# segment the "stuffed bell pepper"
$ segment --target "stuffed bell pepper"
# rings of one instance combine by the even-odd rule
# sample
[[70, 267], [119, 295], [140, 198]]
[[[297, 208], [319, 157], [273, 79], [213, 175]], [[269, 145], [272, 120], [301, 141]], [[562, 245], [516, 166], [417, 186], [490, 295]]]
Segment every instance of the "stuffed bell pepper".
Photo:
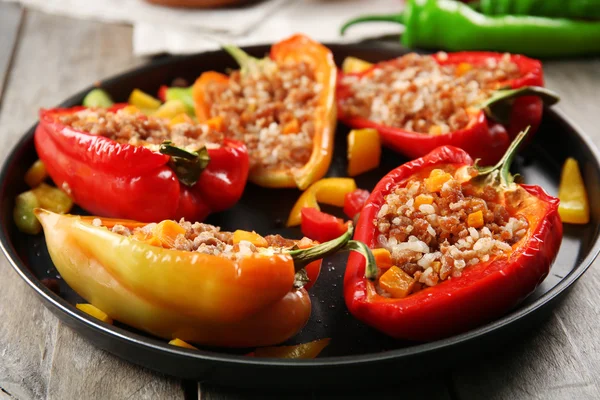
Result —
[[193, 220], [202, 220], [211, 212], [224, 210], [234, 205], [242, 195], [248, 175], [248, 154], [244, 144], [227, 139], [214, 125], [193, 123], [191, 119], [170, 120], [144, 114], [133, 106], [116, 105], [110, 108], [92, 108], [82, 107], [42, 110], [35, 134], [35, 146], [39, 156], [56, 185], [64, 191], [80, 206], [91, 213], [108, 217], [136, 219], [142, 221], [157, 221], [182, 217]]
[[462, 332], [501, 316], [531, 293], [546, 277], [559, 249], [562, 238], [562, 226], [558, 213], [558, 199], [548, 196], [541, 187], [515, 183], [508, 170], [516, 148], [525, 135], [520, 133], [503, 159], [494, 167], [479, 168], [464, 150], [445, 145], [423, 157], [407, 163], [390, 172], [376, 186], [362, 211], [357, 225], [355, 238], [374, 249], [378, 268], [368, 269], [360, 258], [350, 255], [345, 276], [344, 289], [345, 301], [351, 313], [360, 320], [393, 337], [417, 341], [429, 341]]
[[327, 48], [302, 35], [296, 35], [271, 47], [270, 57], [259, 60], [232, 46], [224, 46], [241, 66], [241, 70], [233, 71], [229, 76], [212, 71], [203, 73], [197, 80], [192, 88], [197, 118], [202, 121], [221, 117], [226, 136], [243, 142], [247, 145], [250, 157], [250, 181], [265, 187], [297, 187], [303, 190], [326, 174], [331, 161], [336, 120], [335, 103], [336, 68], [332, 54]]
[[370, 264], [375, 261], [365, 245], [351, 241], [352, 228], [335, 240], [319, 244], [308, 239], [290, 240], [277, 235], [263, 236], [246, 231], [225, 232], [212, 225], [169, 220], [148, 224], [132, 221], [56, 214], [37, 208], [36, 214], [42, 225], [51, 258], [62, 277], [71, 288], [110, 318], [166, 339], [176, 339], [208, 346], [239, 347], [267, 346], [283, 342], [299, 331], [306, 324], [311, 312], [311, 301], [304, 287], [318, 277], [321, 258], [342, 250], [357, 250], [366, 255]]
[[408, 54], [393, 60], [378, 63], [360, 72], [341, 74], [338, 80], [337, 95], [339, 120], [354, 128], [373, 128], [379, 131], [383, 144], [411, 158], [421, 157], [439, 146], [450, 145], [462, 148], [475, 158], [479, 158], [486, 164], [496, 163], [508, 147], [513, 137], [528, 126], [535, 132], [541, 120], [544, 102], [551, 105], [558, 100], [555, 95], [542, 87], [544, 83], [541, 62], [523, 56], [485, 52], [470, 52], [446, 53], [441, 52], [433, 55]]

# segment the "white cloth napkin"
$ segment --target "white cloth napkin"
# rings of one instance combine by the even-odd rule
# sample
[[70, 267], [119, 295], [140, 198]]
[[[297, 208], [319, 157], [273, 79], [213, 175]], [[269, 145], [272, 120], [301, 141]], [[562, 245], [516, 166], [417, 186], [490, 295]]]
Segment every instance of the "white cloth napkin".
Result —
[[340, 36], [339, 29], [345, 21], [362, 14], [397, 13], [403, 8], [402, 2], [395, 0], [265, 0], [244, 6], [218, 9], [181, 9], [156, 6], [141, 0], [0, 0], [20, 3], [26, 7], [53, 14], [113, 23], [128, 23], [133, 25], [133, 50], [136, 55], [148, 56], [160, 53], [183, 54], [218, 49], [221, 43], [232, 43], [238, 45], [247, 45], [273, 43], [296, 33], [303, 33], [321, 42], [352, 42], [389, 35], [397, 35], [402, 30], [398, 25], [382, 23], [359, 25], [350, 29], [346, 36]]

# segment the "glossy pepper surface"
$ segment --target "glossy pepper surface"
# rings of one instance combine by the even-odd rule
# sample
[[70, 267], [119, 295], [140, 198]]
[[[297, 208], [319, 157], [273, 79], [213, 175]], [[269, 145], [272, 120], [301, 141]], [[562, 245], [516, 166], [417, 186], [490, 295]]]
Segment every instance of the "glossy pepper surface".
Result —
[[[447, 280], [404, 297], [396, 299], [384, 297], [378, 294], [373, 283], [374, 276], [366, 272], [363, 261], [351, 254], [346, 269], [344, 284], [345, 301], [350, 312], [360, 320], [393, 337], [417, 341], [430, 341], [465, 331], [502, 315], [530, 294], [548, 274], [550, 267], [558, 252], [562, 238], [562, 226], [558, 213], [558, 199], [550, 196], [539, 186], [510, 184], [504, 182], [497, 187], [503, 194], [507, 209], [524, 216], [528, 220], [529, 228], [524, 237], [512, 246], [512, 252], [466, 268], [460, 277]], [[355, 239], [363, 242], [373, 249], [376, 245], [377, 228], [372, 223], [385, 201], [386, 195], [415, 175], [432, 168], [454, 171], [466, 166], [473, 166], [473, 159], [463, 150], [448, 145], [437, 149], [425, 156], [407, 163], [393, 170], [378, 183], [362, 211], [356, 230]]]
[[74, 202], [91, 213], [108, 217], [125, 218], [143, 221], [156, 221], [183, 217], [190, 220], [202, 220], [211, 212], [223, 210], [233, 206], [242, 195], [247, 179], [249, 163], [246, 147], [242, 143], [225, 140], [219, 148], [208, 149], [207, 154], [210, 160], [195, 183], [184, 184], [171, 166], [172, 157], [145, 147], [119, 143], [107, 137], [90, 134], [65, 125], [60, 120], [61, 115], [81, 111], [85, 107], [74, 107], [67, 109], [41, 110], [39, 123], [35, 133], [35, 144], [37, 152], [52, 180], [73, 198]]
[[[534, 132], [541, 121], [544, 103], [551, 104], [559, 100], [552, 93], [543, 88], [544, 82], [541, 62], [519, 55], [512, 55], [510, 60], [518, 66], [521, 75], [519, 78], [498, 83], [498, 90], [483, 104], [469, 110], [470, 121], [464, 129], [437, 135], [414, 132], [395, 127], [383, 125], [364, 118], [345, 115], [341, 104], [353, 94], [351, 89], [342, 83], [344, 75], [351, 75], [366, 79], [377, 70], [385, 66], [398, 64], [396, 60], [385, 61], [374, 65], [361, 72], [350, 74], [339, 73], [341, 77], [337, 89], [337, 97], [340, 120], [354, 129], [371, 128], [378, 130], [383, 144], [411, 158], [421, 157], [438, 147], [444, 145], [450, 145], [464, 149], [474, 158], [480, 158], [483, 164], [495, 164], [510, 145], [510, 140], [529, 125]], [[467, 65], [474, 66], [483, 65], [490, 60], [500, 60], [504, 54], [487, 52], [458, 52], [456, 53], [439, 53], [431, 56], [441, 65]], [[494, 111], [498, 107], [504, 115], [500, 118]], [[495, 118], [504, 120], [496, 122]]]
[[[332, 158], [334, 138], [336, 123], [335, 90], [337, 72], [331, 51], [322, 45], [302, 35], [295, 35], [272, 46], [269, 59], [278, 64], [293, 62], [305, 62], [315, 68], [317, 80], [322, 87], [318, 106], [314, 116], [315, 127], [313, 141], [312, 153], [307, 163], [302, 168], [280, 169], [258, 167], [251, 169], [249, 178], [252, 182], [265, 187], [297, 187], [302, 190], [325, 175], [328, 169]], [[213, 82], [227, 83], [229, 77], [213, 70], [202, 74], [196, 81], [192, 89], [196, 111], [196, 115], [199, 121], [205, 121], [211, 118], [210, 105], [204, 95], [206, 86]], [[259, 63], [264, 60], [258, 60], [243, 54], [235, 49], [230, 52], [239, 55], [238, 60], [242, 65], [242, 71], [251, 63]]]
[[311, 310], [310, 298], [303, 286], [306, 277], [299, 280], [297, 273], [305, 268], [308, 275], [321, 263], [319, 259], [352, 244], [350, 230], [334, 241], [301, 249], [284, 249], [280, 252], [253, 253], [234, 260], [220, 256], [165, 248], [112, 232], [107, 228], [117, 223], [130, 228], [146, 225], [138, 222], [118, 220], [102, 219], [103, 227], [92, 224], [94, 218], [55, 214], [38, 208], [36, 215], [42, 224], [49, 252], [55, 266], [68, 285], [87, 301], [113, 319], [169, 340], [176, 338], [188, 342], [214, 346], [245, 347], [274, 345], [284, 341], [301, 329], [309, 318]]
[[586, 20], [595, 19], [600, 19], [600, 0], [571, 0], [567, 1], [561, 0], [546, 0], [542, 1], [536, 0], [476, 0], [470, 2], [475, 9], [486, 15], [522, 15], [543, 16], [557, 18], [561, 18], [582, 19]]
[[[451, 51], [484, 50], [517, 53], [537, 57], [554, 57], [600, 54], [600, 23], [595, 21], [584, 21], [533, 16], [517, 15], [489, 16], [483, 15], [466, 4], [451, 0], [408, 0], [403, 13], [395, 15], [381, 15], [358, 17], [346, 23], [342, 28], [342, 33], [350, 26], [360, 22], [379, 21], [395, 22], [405, 25], [405, 30], [401, 38], [402, 43], [409, 48], [441, 49]], [[571, 1], [561, 1], [561, 6]], [[545, 0], [537, 3], [546, 3], [552, 0]]]

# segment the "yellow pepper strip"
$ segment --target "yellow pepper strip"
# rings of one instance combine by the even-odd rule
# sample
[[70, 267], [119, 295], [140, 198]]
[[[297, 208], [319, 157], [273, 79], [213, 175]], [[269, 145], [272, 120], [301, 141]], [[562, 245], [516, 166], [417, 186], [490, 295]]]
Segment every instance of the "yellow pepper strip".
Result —
[[358, 58], [352, 57], [346, 57], [342, 64], [342, 69], [343, 73], [347, 74], [352, 73], [359, 73], [371, 68], [373, 64], [364, 60]]
[[560, 202], [558, 211], [561, 219], [564, 223], [581, 224], [588, 224], [590, 217], [589, 204], [585, 187], [577, 161], [572, 158], [568, 158], [563, 167], [558, 195]]
[[39, 207], [61, 214], [69, 212], [73, 206], [73, 200], [64, 192], [57, 188], [44, 183], [32, 190], [32, 191], [38, 199]]
[[347, 138], [348, 146], [348, 151], [347, 155], [348, 161], [348, 176], [355, 176], [366, 172], [379, 166], [381, 155], [381, 146], [379, 134], [376, 129], [365, 129], [351, 130]]
[[161, 105], [161, 101], [146, 93], [138, 89], [134, 89], [129, 96], [128, 103], [140, 109], [151, 110], [157, 110]]
[[32, 191], [27, 191], [17, 196], [15, 200], [15, 205], [13, 211], [13, 218], [17, 227], [21, 232], [33, 235], [37, 234], [41, 231], [42, 227], [41, 225], [34, 215], [34, 210], [40, 206], [37, 198]]
[[155, 111], [151, 114], [154, 116], [171, 120], [179, 114], [186, 112], [186, 106], [182, 101], [178, 100], [170, 100], [163, 104]]
[[114, 322], [107, 314], [91, 304], [85, 303], [76, 304], [76, 308], [101, 321], [110, 324]]
[[24, 178], [26, 183], [29, 187], [34, 188], [41, 184], [48, 176], [44, 163], [38, 159], [27, 171]]
[[175, 346], [185, 348], [198, 350], [199, 349], [186, 342], [177, 338], [170, 341], [169, 340], [169, 344]]
[[409, 295], [415, 283], [413, 278], [400, 268], [396, 266], [393, 266], [380, 277], [379, 284], [382, 289], [391, 294], [392, 298], [403, 298]]
[[306, 190], [302, 193], [292, 209], [287, 222], [288, 227], [300, 225], [301, 221], [301, 210], [305, 207], [311, 207], [320, 210], [318, 202], [339, 207], [343, 207], [344, 203], [344, 198], [346, 194], [356, 190], [357, 187], [354, 179], [350, 178], [324, 178], [314, 183]]
[[257, 247], [268, 247], [268, 243], [266, 239], [256, 233], [242, 230], [236, 230], [233, 234], [232, 240], [234, 244], [238, 244], [242, 241], [247, 241], [251, 243]]
[[287, 346], [261, 347], [255, 350], [254, 355], [256, 357], [281, 358], [290, 359], [311, 359], [316, 358], [321, 351], [330, 343], [330, 338], [322, 339], [297, 345]]

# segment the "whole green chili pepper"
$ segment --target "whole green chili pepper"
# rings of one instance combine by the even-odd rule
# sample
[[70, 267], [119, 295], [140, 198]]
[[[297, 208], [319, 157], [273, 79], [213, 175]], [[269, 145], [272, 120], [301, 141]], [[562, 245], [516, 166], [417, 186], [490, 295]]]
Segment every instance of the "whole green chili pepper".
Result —
[[473, 5], [477, 10], [486, 15], [524, 15], [541, 16], [559, 18], [586, 19], [600, 19], [600, 0], [478, 0]]
[[358, 17], [346, 23], [341, 30], [342, 35], [348, 27], [357, 23], [373, 21], [385, 21], [403, 24], [406, 28], [400, 40], [407, 48], [417, 47], [425, 49], [439, 49], [451, 51], [474, 50], [485, 50], [525, 54], [534, 57], [576, 56], [600, 53], [600, 22], [593, 22], [530, 16], [485, 16], [465, 4], [451, 0], [407, 0], [404, 12], [396, 15], [379, 15]]

